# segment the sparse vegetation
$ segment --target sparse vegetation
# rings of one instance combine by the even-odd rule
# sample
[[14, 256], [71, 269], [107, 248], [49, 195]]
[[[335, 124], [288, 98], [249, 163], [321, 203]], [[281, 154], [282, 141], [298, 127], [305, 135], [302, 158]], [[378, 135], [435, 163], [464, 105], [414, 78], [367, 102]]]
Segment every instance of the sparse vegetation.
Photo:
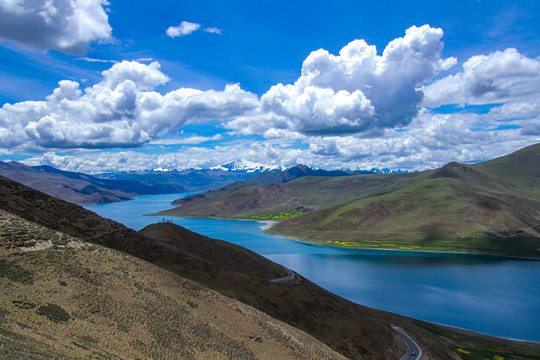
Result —
[[13, 300], [12, 303], [17, 307], [21, 309], [32, 309], [36, 307], [37, 305], [38, 304], [29, 301], [23, 300]]
[[70, 321], [71, 317], [63, 308], [58, 305], [49, 303], [47, 305], [43, 305], [36, 309], [36, 314], [46, 316], [50, 320], [56, 323]]
[[18, 263], [11, 262], [5, 259], [0, 258], [0, 277], [5, 277], [11, 281], [16, 282], [23, 284], [33, 284], [33, 273], [17, 264]]
[[[95, 245], [92, 251], [86, 251], [86, 247], [68, 247], [74, 238], [63, 235], [71, 241], [64, 246], [38, 247], [42, 250], [26, 252], [7, 246], [13, 243], [6, 237], [0, 238], [0, 288], [9, 289], [0, 293], [0, 358], [19, 359], [115, 359], [119, 358], [140, 359], [304, 359], [342, 359], [342, 357], [311, 337], [256, 310], [131, 256]], [[10, 223], [0, 221], [0, 232], [15, 224], [27, 234], [34, 232], [48, 233], [46, 228], [13, 216]], [[254, 336], [262, 341], [250, 340]]]
[[292, 218], [300, 215], [304, 213], [297, 211], [292, 211], [290, 212], [279, 212], [263, 214], [259, 214], [255, 215], [247, 216], [247, 219], [258, 220], [283, 220]]

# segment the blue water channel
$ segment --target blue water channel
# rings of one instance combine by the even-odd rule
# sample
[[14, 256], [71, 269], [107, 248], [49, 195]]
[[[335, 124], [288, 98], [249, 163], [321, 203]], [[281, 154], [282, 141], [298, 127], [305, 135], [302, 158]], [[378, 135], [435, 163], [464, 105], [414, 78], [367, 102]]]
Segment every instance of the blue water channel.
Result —
[[[427, 253], [406, 251], [344, 249], [322, 245], [315, 245], [261, 233], [262, 222], [246, 221], [165, 217], [177, 224], [207, 236], [224, 240], [243, 246], [291, 269], [330, 291], [359, 304], [420, 319], [501, 337], [540, 342], [540, 261], [534, 261], [488, 256]], [[138, 230], [164, 218], [141, 215], [171, 208], [170, 201], [183, 197], [182, 193], [152, 196], [142, 196], [130, 201], [86, 207], [102, 216], [120, 222], [129, 227]]]

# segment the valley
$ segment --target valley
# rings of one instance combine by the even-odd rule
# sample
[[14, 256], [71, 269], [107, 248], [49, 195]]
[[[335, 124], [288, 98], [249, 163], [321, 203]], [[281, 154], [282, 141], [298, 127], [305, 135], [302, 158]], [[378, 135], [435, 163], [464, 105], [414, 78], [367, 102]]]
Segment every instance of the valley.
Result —
[[[115, 289], [114, 280], [131, 273], [130, 267], [125, 264], [101, 274], [106, 268], [96, 268], [90, 265], [93, 260], [95, 264], [112, 263], [124, 263], [116, 258], [104, 259], [114, 255], [116, 251], [148, 261], [169, 274], [194, 281], [232, 299], [239, 301], [291, 326], [312, 336], [313, 340], [306, 338], [300, 347], [279, 351], [288, 351], [284, 358], [297, 357], [293, 351], [304, 351], [308, 358], [338, 358], [342, 356], [354, 359], [376, 359], [399, 358], [406, 349], [400, 334], [392, 329], [393, 325], [402, 328], [422, 350], [423, 357], [429, 359], [449, 359], [457, 356], [467, 360], [470, 353], [479, 358], [491, 359], [495, 356], [520, 359], [534, 358], [537, 344], [531, 343], [516, 343], [506, 340], [498, 340], [489, 336], [460, 331], [425, 322], [398, 315], [387, 312], [359, 305], [337, 296], [341, 294], [348, 298], [351, 294], [338, 289], [334, 290], [338, 295], [333, 294], [316, 285], [301, 274], [307, 273], [311, 279], [331, 290], [337, 276], [343, 276], [343, 284], [353, 284], [363, 277], [359, 273], [351, 268], [340, 273], [320, 271], [329, 265], [338, 271], [345, 262], [325, 265], [314, 272], [310, 272], [307, 259], [287, 252], [287, 246], [277, 245], [281, 250], [270, 250], [267, 243], [262, 248], [253, 247], [265, 257], [234, 244], [204, 236], [174, 224], [168, 211], [157, 213], [157, 217], [142, 217], [134, 223], [139, 223], [143, 220], [150, 225], [134, 226], [141, 231], [136, 232], [116, 222], [102, 218], [75, 205], [66, 203], [30, 189], [1, 177], [0, 187], [3, 231], [1, 236], [3, 261], [2, 265], [6, 275], [4, 279], [8, 281], [4, 286], [16, 290], [15, 297], [2, 299], [3, 322], [7, 326], [4, 331], [3, 346], [10, 351], [29, 353], [35, 358], [51, 356], [69, 355], [76, 358], [88, 356], [89, 352], [99, 356], [124, 356], [137, 353], [143, 356], [154, 357], [159, 353], [171, 351], [182, 358], [209, 356], [203, 354], [217, 354], [223, 351], [230, 357], [248, 358], [258, 351], [271, 355], [272, 351], [259, 346], [260, 342], [272, 344], [276, 341], [281, 341], [264, 332], [265, 330], [246, 324], [250, 330], [244, 330], [241, 334], [228, 329], [226, 337], [219, 335], [219, 331], [229, 325], [215, 323], [218, 331], [209, 341], [216, 344], [209, 347], [199, 345], [199, 334], [194, 338], [191, 334], [199, 326], [203, 326], [205, 334], [215, 334], [207, 327], [208, 320], [193, 320], [193, 327], [171, 328], [162, 329], [167, 332], [164, 338], [158, 336], [150, 326], [153, 321], [159, 321], [159, 317], [145, 320], [141, 317], [135, 318], [129, 312], [137, 306], [106, 292]], [[261, 185], [253, 184], [234, 183], [223, 189], [213, 190], [201, 195], [191, 195], [187, 197], [188, 201], [181, 201], [182, 205], [174, 210], [209, 199], [248, 190], [265, 195], [260, 203], [256, 197], [254, 204], [263, 205], [272, 203], [272, 195], [276, 199], [292, 193], [288, 192], [297, 186], [305, 191], [302, 200], [295, 198], [299, 205], [273, 227], [272, 231], [284, 224], [305, 219], [315, 215], [321, 217], [310, 223], [315, 223], [328, 234], [333, 234], [331, 226], [338, 219], [343, 222], [338, 227], [347, 229], [348, 213], [362, 220], [361, 213], [357, 209], [366, 208], [366, 214], [377, 217], [378, 210], [372, 206], [379, 206], [389, 212], [400, 229], [404, 229], [404, 233], [414, 234], [416, 224], [411, 224], [413, 218], [419, 219], [420, 223], [445, 216], [449, 219], [449, 230], [452, 221], [460, 221], [459, 217], [451, 218], [452, 209], [457, 209], [456, 216], [464, 209], [462, 198], [469, 200], [473, 198], [477, 205], [486, 209], [484, 224], [495, 226], [499, 221], [508, 226], [521, 227], [528, 222], [534, 230], [534, 210], [536, 205], [534, 199], [535, 188], [530, 185], [536, 174], [523, 173], [521, 183], [512, 183], [509, 178], [501, 180], [502, 176], [491, 175], [488, 171], [461, 164], [452, 163], [435, 171], [406, 174], [370, 174], [323, 177], [304, 176], [281, 184], [272, 183], [264, 186], [274, 190], [268, 195], [260, 190]], [[381, 237], [368, 240], [363, 239], [364, 245], [342, 230], [339, 241], [331, 244], [327, 240], [321, 248], [336, 249], [335, 255], [323, 256], [315, 247], [314, 258], [336, 259], [337, 254], [344, 259], [353, 259], [355, 264], [362, 265], [369, 257], [381, 260], [379, 269], [391, 269], [396, 266], [411, 266], [420, 259], [402, 255], [403, 251], [420, 254], [435, 243], [415, 243], [410, 239], [415, 236], [405, 237], [400, 241], [391, 231], [378, 232]], [[74, 322], [85, 321], [91, 316], [82, 314], [82, 303], [65, 303], [65, 296], [49, 298], [55, 301], [44, 303], [40, 302], [39, 289], [24, 287], [25, 281], [30, 281], [32, 285], [37, 278], [33, 275], [38, 268], [43, 268], [43, 291], [51, 291], [51, 287], [61, 287], [51, 292], [61, 294], [67, 283], [77, 286], [73, 289], [68, 286], [70, 292], [80, 292], [80, 280], [67, 276], [68, 281], [61, 279], [54, 280], [53, 274], [79, 274], [84, 281], [94, 281], [87, 276], [107, 279], [107, 289], [96, 290], [105, 294], [112, 302], [108, 303], [94, 299], [79, 299], [100, 305], [95, 314], [108, 315], [100, 318], [90, 317], [95, 325], [84, 325], [85, 330], [73, 328]], [[527, 238], [525, 231], [512, 233], [504, 229], [493, 237], [501, 237], [500, 249], [492, 242], [486, 245], [486, 249], [494, 250], [492, 254], [501, 255], [502, 249], [507, 249], [505, 255], [522, 257], [528, 246], [535, 246], [536, 240], [534, 236]], [[97, 334], [103, 332], [113, 334], [117, 331], [108, 327], [109, 316], [128, 319], [128, 327], [120, 329], [130, 337], [135, 328], [138, 335], [143, 328], [151, 335], [136, 346], [124, 342], [116, 344], [100, 341]], [[317, 200], [305, 186], [298, 186], [296, 182], [304, 184], [309, 183], [326, 183], [326, 198], [335, 200], [335, 206], [315, 208]], [[39, 326], [46, 326], [42, 316], [48, 317], [58, 324], [58, 335], [52, 348], [40, 334]], [[331, 189], [342, 181], [348, 181], [350, 188], [366, 195], [355, 200], [344, 200], [349, 194], [342, 192], [341, 197], [332, 195]], [[505, 267], [511, 264], [511, 260], [496, 260], [471, 257], [469, 266], [481, 267], [483, 263], [489, 268], [497, 269], [498, 265]], [[435, 276], [438, 268], [443, 269], [455, 261], [443, 256], [423, 257], [425, 264], [431, 263], [436, 266], [428, 270]], [[287, 211], [280, 211], [278, 200], [268, 210], [279, 210], [274, 212], [256, 214], [251, 218], [264, 217], [275, 219]], [[409, 286], [412, 292], [407, 296], [409, 304], [415, 303], [412, 300], [419, 295], [433, 296], [425, 288], [417, 291], [413, 285], [405, 285], [404, 289]], [[58, 256], [68, 256], [59, 260], [52, 260], [63, 264], [63, 268], [51, 268], [51, 274], [47, 275], [47, 261], [40, 259], [41, 254], [47, 259], [54, 259]], [[153, 298], [147, 296], [142, 298], [136, 292], [130, 297], [149, 304], [163, 296], [173, 296], [159, 294], [151, 291]], [[184, 303], [189, 296], [185, 294], [176, 294], [178, 300], [167, 310], [163, 310], [164, 314], [179, 306], [180, 310], [186, 308]], [[181, 339], [185, 352], [177, 353], [168, 344], [168, 337]], [[233, 237], [232, 242], [237, 242], [238, 236], [234, 231], [228, 233], [222, 225], [218, 225], [216, 238], [229, 234]], [[389, 251], [387, 255], [370, 254], [368, 250], [354, 250], [354, 248], [363, 248], [380, 249], [384, 245]], [[235, 340], [246, 336], [246, 331], [266, 335], [262, 336], [247, 335], [256, 347], [246, 346], [246, 340]], [[193, 309], [198, 309], [201, 299], [197, 296], [185, 303]], [[446, 205], [440, 213], [434, 213], [429, 204], [437, 202]], [[355, 302], [369, 305], [376, 308], [381, 307], [375, 303], [370, 302], [369, 297], [363, 300], [352, 296]], [[24, 322], [12, 322], [17, 317], [36, 324], [31, 331], [24, 327]], [[124, 314], [109, 308], [115, 303], [123, 303]], [[456, 270], [463, 263], [469, 263], [465, 258], [456, 258]], [[245, 246], [252, 247], [254, 238], [247, 234]], [[508, 238], [513, 238], [514, 249], [509, 252], [507, 248]], [[529, 218], [526, 211], [519, 213], [524, 203], [530, 206]], [[154, 270], [144, 270], [139, 267], [136, 273], [149, 271], [153, 273], [152, 277], [159, 279]], [[161, 200], [153, 205], [155, 209], [161, 209], [165, 204]], [[83, 271], [74, 269], [76, 262], [87, 267]], [[464, 277], [461, 281], [464, 291], [470, 291]], [[468, 238], [462, 243], [455, 241], [454, 246], [466, 247]], [[152, 288], [162, 291], [167, 286], [153, 284]], [[190, 319], [199, 319], [201, 314], [190, 313]], [[136, 280], [133, 285], [140, 293], [140, 281]], [[512, 294], [521, 294], [521, 290], [513, 289], [507, 291]], [[70, 337], [70, 331], [81, 335], [77, 339]], [[126, 217], [133, 217], [139, 210], [134, 209], [133, 214], [126, 212]], [[487, 252], [471, 246], [471, 252]], [[296, 242], [284, 239], [283, 241], [304, 246], [302, 242]], [[205, 232], [208, 227], [203, 221], [201, 231]], [[121, 267], [124, 275], [114, 275]], [[497, 311], [495, 307], [486, 307], [486, 311]], [[520, 326], [528, 327], [524, 317]], [[156, 219], [160, 219], [162, 223], [149, 224]], [[116, 204], [129, 206], [130, 202], [121, 202]], [[442, 282], [436, 287], [442, 289], [446, 286]], [[9, 226], [16, 226], [17, 231], [9, 230]], [[433, 250], [446, 250], [444, 245]], [[80, 260], [79, 253], [84, 254], [85, 260]], [[23, 281], [22, 285], [12, 286], [18, 281]], [[500, 164], [495, 163], [494, 167], [500, 171]], [[423, 317], [419, 312], [416, 316], [412, 311], [413, 317]], [[516, 276], [502, 272], [502, 276]], [[356, 186], [360, 181], [367, 186]], [[422, 274], [419, 267], [414, 273]], [[408, 218], [406, 214], [412, 210], [412, 215]], [[462, 291], [450, 290], [458, 295]], [[381, 229], [391, 229], [388, 224]], [[399, 281], [399, 276], [389, 275]], [[442, 319], [435, 322], [449, 323]], [[191, 222], [190, 218], [186, 218], [182, 221]], [[527, 240], [522, 247], [519, 242]], [[387, 204], [402, 204], [398, 206], [391, 206]], [[423, 211], [419, 204], [427, 207]], [[154, 309], [158, 305], [147, 305]], [[312, 243], [316, 237], [309, 237]], [[337, 247], [327, 247], [328, 243]], [[225, 321], [217, 317], [215, 321]], [[257, 358], [265, 358], [258, 355], [253, 355]], [[104, 208], [111, 205], [99, 205]], [[229, 220], [211, 220], [228, 222]], [[139, 275], [130, 275], [138, 279]], [[203, 311], [212, 313], [212, 309]], [[487, 348], [496, 348], [496, 352]], [[414, 274], [412, 281], [417, 281]], [[528, 291], [533, 290], [529, 284]], [[99, 257], [92, 260], [95, 254]], [[384, 192], [377, 195], [378, 190]], [[140, 321], [144, 321], [142, 329]], [[486, 287], [483, 291], [490, 292]], [[311, 199], [309, 204], [305, 199]], [[249, 218], [246, 215], [239, 218]], [[421, 305], [425, 310], [427, 305]], [[287, 190], [280, 188], [287, 186]], [[251, 222], [245, 224], [257, 224]], [[248, 315], [252, 318], [256, 315]]]
[[[536, 298], [540, 299], [540, 288], [536, 280], [540, 266], [539, 262], [507, 257], [404, 250], [377, 250], [325, 245], [293, 240], [261, 232], [265, 224], [253, 221], [194, 218], [139, 216], [128, 202], [88, 207], [102, 216], [113, 219], [136, 229], [142, 229], [157, 221], [174, 223], [211, 238], [218, 238], [246, 248], [287, 267], [327, 290], [356, 303], [395, 313], [502, 337], [533, 340], [540, 339], [539, 329], [534, 319], [540, 306]], [[135, 200], [139, 213], [150, 212], [167, 207], [168, 202], [177, 197], [173, 194], [166, 196], [145, 197]], [[509, 303], [512, 310], [508, 311]]]

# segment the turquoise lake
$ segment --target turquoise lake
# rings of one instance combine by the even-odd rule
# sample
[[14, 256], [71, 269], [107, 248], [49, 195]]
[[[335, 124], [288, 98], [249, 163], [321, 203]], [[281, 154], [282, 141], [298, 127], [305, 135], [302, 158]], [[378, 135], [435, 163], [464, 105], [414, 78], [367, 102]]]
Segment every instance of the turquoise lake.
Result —
[[[290, 268], [324, 288], [359, 304], [420, 319], [501, 337], [540, 342], [540, 261], [525, 260], [488, 256], [427, 253], [403, 251], [345, 249], [305, 243], [273, 236], [261, 232], [262, 223], [247, 221], [166, 217], [175, 223], [207, 236], [224, 240], [243, 246]], [[102, 216], [120, 222], [129, 227], [138, 230], [163, 218], [141, 215], [171, 208], [170, 202], [183, 196], [183, 194], [168, 194], [153, 196], [142, 196], [130, 201], [85, 207]]]

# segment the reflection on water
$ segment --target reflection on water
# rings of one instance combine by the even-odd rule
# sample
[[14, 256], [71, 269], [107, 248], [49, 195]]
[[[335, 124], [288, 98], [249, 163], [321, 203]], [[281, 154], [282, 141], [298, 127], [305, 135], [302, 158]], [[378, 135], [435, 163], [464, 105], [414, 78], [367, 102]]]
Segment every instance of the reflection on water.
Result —
[[[211, 237], [226, 240], [245, 247], [293, 269], [317, 284], [343, 297], [360, 304], [417, 318], [503, 337], [536, 341], [540, 341], [540, 280], [540, 262], [485, 256], [374, 250], [360, 250], [337, 248], [304, 243], [260, 233], [261, 224], [256, 222], [207, 219], [171, 218], [174, 222], [191, 230]], [[183, 194], [164, 195], [140, 197], [132, 201], [87, 207], [105, 217], [121, 222], [127, 226], [138, 230], [161, 219], [142, 215], [170, 208], [170, 202]]]

